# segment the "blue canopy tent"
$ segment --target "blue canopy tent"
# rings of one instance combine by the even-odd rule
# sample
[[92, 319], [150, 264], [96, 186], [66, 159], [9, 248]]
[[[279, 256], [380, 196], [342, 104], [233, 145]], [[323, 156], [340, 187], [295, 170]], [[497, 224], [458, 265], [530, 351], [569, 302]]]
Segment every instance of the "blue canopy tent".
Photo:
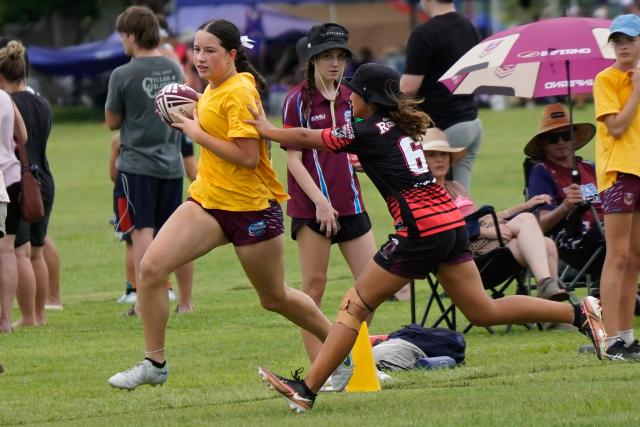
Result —
[[[269, 41], [284, 37], [290, 41], [290, 35], [304, 33], [317, 22], [280, 12], [261, 5], [256, 7], [256, 1], [226, 1], [176, 0], [176, 11], [167, 18], [170, 28], [177, 34], [193, 32], [207, 19], [224, 18], [234, 23], [244, 32], [248, 22], [251, 26], [252, 36], [256, 39], [260, 34], [254, 30], [259, 27], [265, 41]], [[54, 75], [70, 75], [80, 77], [92, 76], [112, 69], [128, 61], [128, 57], [124, 53], [117, 33], [114, 33], [105, 40], [57, 49], [34, 46], [27, 47], [31, 67], [43, 73]], [[260, 25], [250, 21], [248, 17], [257, 10], [261, 19]], [[296, 3], [296, 0], [289, 0], [288, 3]]]

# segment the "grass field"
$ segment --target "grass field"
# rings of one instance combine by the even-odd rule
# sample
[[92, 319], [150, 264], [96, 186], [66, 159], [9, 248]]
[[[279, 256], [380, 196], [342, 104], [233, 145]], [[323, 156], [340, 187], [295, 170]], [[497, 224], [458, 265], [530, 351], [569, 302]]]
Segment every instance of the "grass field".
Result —
[[[110, 224], [111, 187], [106, 174], [110, 134], [100, 123], [55, 123], [48, 151], [58, 190], [49, 232], [58, 244], [62, 260], [62, 292], [65, 310], [49, 313], [49, 326], [0, 335], [0, 361], [7, 370], [0, 377], [0, 425], [304, 425], [324, 426], [361, 425], [592, 425], [635, 424], [640, 421], [634, 378], [640, 373], [640, 364], [601, 363], [594, 356], [578, 354], [577, 348], [587, 340], [578, 333], [528, 331], [517, 326], [511, 334], [490, 335], [480, 327], [467, 334], [467, 366], [445, 371], [398, 373], [378, 393], [321, 395], [313, 412], [298, 416], [288, 412], [284, 401], [260, 383], [255, 369], [259, 363], [281, 372], [308, 365], [297, 330], [280, 316], [262, 310], [230, 247], [221, 248], [197, 261], [194, 290], [195, 314], [170, 316], [167, 345], [171, 374], [168, 384], [157, 388], [143, 387], [131, 393], [110, 389], [105, 379], [142, 358], [143, 344], [139, 320], [120, 317], [124, 307], [114, 303], [123, 289], [123, 246], [115, 240]], [[477, 202], [504, 208], [522, 201], [522, 149], [537, 127], [540, 108], [482, 112], [486, 137], [473, 174], [473, 194]], [[348, 271], [337, 250], [332, 257], [324, 309], [333, 319], [340, 296], [352, 284]], [[391, 332], [410, 321], [408, 302], [386, 303], [379, 309], [370, 332], [375, 334]], [[383, 202], [369, 181], [362, 177], [366, 204], [372, 218], [377, 243], [382, 243], [392, 227]], [[286, 239], [286, 277], [291, 286], [300, 285], [295, 246]], [[576, 111], [576, 121], [592, 121], [592, 108]], [[282, 151], [274, 148], [274, 160], [283, 179], [284, 172]], [[419, 283], [419, 299], [426, 298], [426, 284]], [[585, 157], [592, 158], [593, 143], [583, 149]]]

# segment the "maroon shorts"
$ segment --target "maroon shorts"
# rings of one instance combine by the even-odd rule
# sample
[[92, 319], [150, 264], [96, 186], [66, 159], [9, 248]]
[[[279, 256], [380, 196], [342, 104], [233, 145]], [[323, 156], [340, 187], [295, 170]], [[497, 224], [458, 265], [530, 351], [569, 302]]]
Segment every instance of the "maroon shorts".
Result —
[[[269, 240], [284, 233], [283, 215], [280, 205], [274, 201], [269, 201], [270, 206], [266, 209], [259, 211], [231, 211], [216, 209], [210, 209], [202, 208], [209, 214], [214, 217], [221, 227], [224, 234], [228, 241], [235, 246], [245, 246]], [[188, 200], [197, 204], [201, 207], [200, 203], [192, 198], [188, 198]]]
[[604, 214], [617, 213], [631, 213], [640, 209], [640, 177], [630, 174], [622, 173], [618, 173], [615, 183], [610, 187], [600, 193], [600, 197]]
[[407, 238], [396, 235], [390, 235], [388, 240], [374, 256], [374, 261], [384, 269], [397, 276], [413, 279], [424, 279], [429, 273], [437, 273], [438, 266], [442, 263], [457, 264], [473, 260], [472, 256], [468, 246], [467, 228], [463, 226], [421, 238]]

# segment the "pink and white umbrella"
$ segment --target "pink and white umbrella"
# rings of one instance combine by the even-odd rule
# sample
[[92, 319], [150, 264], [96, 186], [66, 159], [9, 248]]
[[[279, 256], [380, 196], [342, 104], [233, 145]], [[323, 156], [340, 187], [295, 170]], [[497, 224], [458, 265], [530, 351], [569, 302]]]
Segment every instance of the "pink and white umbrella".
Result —
[[516, 27], [494, 34], [474, 47], [459, 59], [439, 80], [454, 94], [472, 94], [476, 93], [508, 95], [531, 98], [579, 93], [591, 93], [593, 84], [593, 79], [597, 73], [613, 63], [615, 57], [608, 40], [610, 21], [599, 19], [567, 17], [543, 20]]
[[[459, 59], [439, 80], [454, 94], [495, 94], [534, 98], [559, 95], [568, 95], [570, 123], [573, 123], [572, 93], [591, 93], [596, 74], [614, 62], [615, 55], [608, 41], [610, 21], [600, 19], [568, 17], [543, 20], [516, 27], [494, 34], [474, 47]], [[578, 172], [574, 165], [572, 173], [574, 182], [579, 182]], [[570, 126], [571, 140], [573, 140], [573, 126]]]

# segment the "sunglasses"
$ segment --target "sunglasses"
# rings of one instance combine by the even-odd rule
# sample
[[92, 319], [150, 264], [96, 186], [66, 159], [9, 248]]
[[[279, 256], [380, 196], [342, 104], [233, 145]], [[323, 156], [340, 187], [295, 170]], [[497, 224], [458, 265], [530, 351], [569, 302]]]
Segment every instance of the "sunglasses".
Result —
[[566, 141], [570, 141], [571, 137], [570, 130], [565, 130], [567, 131], [560, 132], [548, 133], [542, 136], [542, 138], [547, 144], [552, 145], [556, 144], [557, 143], [561, 140]]

